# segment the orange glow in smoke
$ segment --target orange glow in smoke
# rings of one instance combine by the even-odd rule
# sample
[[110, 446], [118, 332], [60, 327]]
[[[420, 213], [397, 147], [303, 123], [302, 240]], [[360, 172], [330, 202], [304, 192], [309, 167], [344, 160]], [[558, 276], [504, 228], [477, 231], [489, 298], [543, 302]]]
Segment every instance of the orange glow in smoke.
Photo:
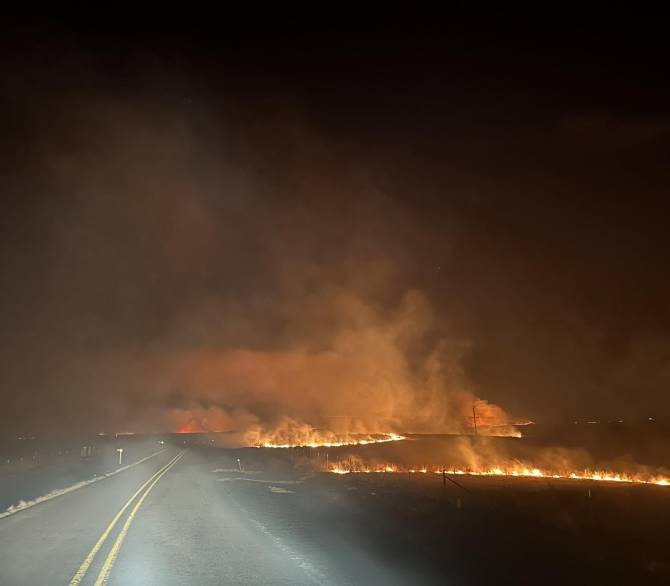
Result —
[[179, 434], [194, 433], [200, 433], [204, 431], [201, 426], [197, 424], [194, 420], [192, 420], [180, 426], [175, 432]]

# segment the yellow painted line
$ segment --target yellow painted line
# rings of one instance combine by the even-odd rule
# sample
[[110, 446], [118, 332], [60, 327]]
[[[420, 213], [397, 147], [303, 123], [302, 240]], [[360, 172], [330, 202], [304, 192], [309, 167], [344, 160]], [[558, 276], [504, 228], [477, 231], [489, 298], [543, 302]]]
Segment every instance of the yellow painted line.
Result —
[[115, 526], [120, 518], [133, 501], [151, 482], [157, 476], [163, 472], [180, 458], [183, 452], [176, 456], [167, 464], [160, 469], [153, 475], [134, 493], [117, 513], [98, 540], [71, 580], [68, 586], [76, 586], [80, 584], [98, 552]]
[[184, 452], [181, 452], [170, 464], [159, 473], [144, 492], [137, 502], [128, 516], [111, 549], [107, 557], [104, 562], [94, 586], [103, 586], [106, 582], [130, 527], [140, 507], [149, 493], [163, 475], [167, 473], [171, 467], [175, 465], [178, 460], [183, 456]]

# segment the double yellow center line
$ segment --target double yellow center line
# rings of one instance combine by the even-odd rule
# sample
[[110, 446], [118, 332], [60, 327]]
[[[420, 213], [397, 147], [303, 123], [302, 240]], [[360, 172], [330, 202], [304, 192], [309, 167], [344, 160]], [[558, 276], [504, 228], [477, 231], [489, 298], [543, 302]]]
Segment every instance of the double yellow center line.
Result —
[[140, 507], [149, 493], [162, 476], [168, 472], [181, 458], [185, 452], [181, 452], [167, 464], [160, 469], [152, 476], [134, 493], [117, 513], [91, 550], [71, 580], [68, 586], [78, 586], [82, 581], [95, 558], [119, 520], [137, 497], [141, 494], [127, 518], [112, 547], [104, 562], [94, 586], [102, 586], [106, 582], [130, 527]]

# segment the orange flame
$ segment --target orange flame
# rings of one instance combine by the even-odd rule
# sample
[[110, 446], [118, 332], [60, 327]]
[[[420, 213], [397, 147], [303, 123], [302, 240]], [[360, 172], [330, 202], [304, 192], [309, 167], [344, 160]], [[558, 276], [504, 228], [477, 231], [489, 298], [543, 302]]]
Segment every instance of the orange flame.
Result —
[[309, 437], [305, 438], [297, 439], [292, 443], [275, 443], [272, 441], [264, 441], [257, 443], [255, 447], [276, 448], [307, 447], [315, 448], [322, 447], [334, 447], [360, 445], [364, 445], [404, 440], [406, 438], [400, 435], [391, 433], [387, 434], [373, 434], [365, 435], [357, 434], [353, 435], [321, 434], [317, 432], [313, 432]]
[[405, 468], [390, 464], [370, 466], [343, 462], [332, 464], [328, 472], [338, 474], [363, 473], [426, 473], [478, 476], [538, 478], [568, 480], [613, 482], [635, 484], [650, 484], [660, 486], [670, 486], [670, 478], [662, 475], [646, 475], [600, 470], [565, 471], [561, 472], [544, 470], [521, 465], [503, 466], [480, 470], [460, 468], [423, 467]]

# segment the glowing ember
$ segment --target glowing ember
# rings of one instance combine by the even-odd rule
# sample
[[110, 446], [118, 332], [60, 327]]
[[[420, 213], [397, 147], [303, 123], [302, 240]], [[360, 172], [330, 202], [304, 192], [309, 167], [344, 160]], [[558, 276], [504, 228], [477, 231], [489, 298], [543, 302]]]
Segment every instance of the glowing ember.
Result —
[[484, 470], [477, 470], [458, 468], [425, 467], [405, 468], [389, 464], [372, 466], [362, 465], [354, 465], [341, 462], [332, 465], [327, 472], [338, 474], [365, 473], [415, 473], [426, 474], [430, 473], [439, 474], [445, 473], [454, 475], [535, 478], [585, 481], [595, 481], [637, 484], [648, 484], [662, 486], [670, 486], [670, 477], [658, 475], [645, 475], [593, 470], [555, 472], [522, 466], [516, 467], [494, 467]]
[[340, 436], [329, 434], [325, 435], [315, 434], [308, 438], [297, 439], [293, 442], [283, 443], [275, 443], [271, 441], [266, 441], [256, 444], [256, 447], [275, 448], [309, 447], [313, 448], [324, 447], [336, 447], [358, 445], [364, 445], [404, 440], [406, 437], [396, 434], [391, 433], [389, 434], [376, 434], [364, 435]]

